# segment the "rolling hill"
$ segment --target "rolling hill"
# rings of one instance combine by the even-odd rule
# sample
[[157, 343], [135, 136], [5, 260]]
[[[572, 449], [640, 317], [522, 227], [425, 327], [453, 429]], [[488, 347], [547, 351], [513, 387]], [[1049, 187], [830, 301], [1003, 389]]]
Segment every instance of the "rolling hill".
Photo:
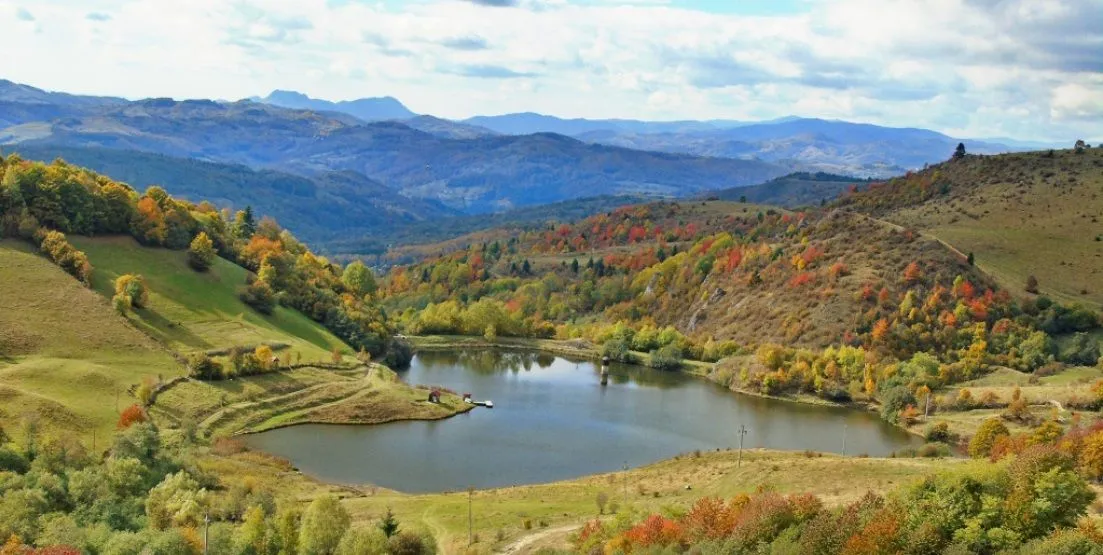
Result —
[[107, 299], [83, 286], [21, 241], [0, 240], [0, 420], [10, 424], [30, 415], [42, 428], [77, 431], [91, 445], [91, 433], [96, 431], [104, 445], [118, 417], [118, 411], [130, 404], [127, 388], [147, 377], [160, 375], [167, 379], [184, 373], [184, 367], [176, 361], [168, 350], [129, 324], [115, 313]]
[[371, 238], [361, 242], [361, 254], [381, 251], [387, 243], [397, 241], [405, 228], [418, 222], [431, 223], [460, 213], [433, 200], [413, 199], [398, 194], [377, 182], [351, 171], [318, 173], [308, 177], [274, 170], [255, 170], [242, 165], [216, 163], [138, 151], [96, 147], [20, 146], [13, 150], [24, 158], [48, 162], [60, 158], [114, 177], [142, 190], [151, 185], [161, 185], [171, 194], [197, 202], [205, 200], [222, 207], [241, 209], [248, 205], [260, 214], [273, 217], [304, 240], [319, 244], [358, 236]]
[[712, 191], [703, 196], [719, 200], [743, 200], [747, 202], [776, 205], [788, 208], [821, 204], [831, 201], [854, 186], [861, 187], [869, 181], [851, 177], [820, 172], [814, 173], [798, 172], [770, 180], [763, 184]]
[[255, 346], [265, 342], [284, 344], [307, 360], [327, 359], [335, 347], [352, 353], [343, 343], [319, 324], [290, 308], [277, 306], [272, 315], [260, 314], [240, 300], [237, 293], [246, 281], [247, 269], [219, 258], [208, 272], [198, 273], [188, 267], [186, 253], [164, 249], [142, 247], [130, 237], [87, 238], [73, 236], [70, 241], [87, 255], [95, 268], [91, 287], [106, 298], [113, 296], [115, 279], [125, 273], [141, 274], [150, 290], [150, 302], [147, 308], [134, 310], [130, 318], [132, 325], [174, 351], [185, 355], [197, 352], [226, 350], [236, 346]]
[[1036, 276], [1041, 294], [1064, 302], [1083, 303], [1098, 307], [1103, 303], [1103, 149], [1094, 148], [1078, 153], [1073, 150], [1046, 151], [989, 156], [968, 156], [877, 185], [841, 201], [840, 205], [860, 210], [871, 215], [936, 237], [964, 253], [973, 253], [978, 266], [999, 280], [1003, 287], [1019, 296], [1034, 297], [1024, 290], [1029, 276]]

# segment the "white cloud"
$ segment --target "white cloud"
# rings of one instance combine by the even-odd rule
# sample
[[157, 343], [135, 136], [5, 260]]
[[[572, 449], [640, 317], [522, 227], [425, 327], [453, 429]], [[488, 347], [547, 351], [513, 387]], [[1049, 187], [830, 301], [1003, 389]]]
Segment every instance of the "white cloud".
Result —
[[448, 117], [536, 110], [569, 117], [618, 117], [648, 119], [771, 118], [790, 114], [851, 119], [891, 125], [926, 126], [970, 136], [1006, 136], [1062, 140], [1076, 136], [1103, 138], [1103, 28], [1103, 0], [809, 0], [803, 13], [747, 16], [692, 11], [667, 2], [601, 0], [580, 5], [566, 0], [521, 0], [506, 7], [487, 6], [485, 1], [429, 0], [402, 2], [401, 10], [377, 1], [291, 0], [0, 0], [0, 25], [9, 44], [21, 44], [26, 55], [0, 57], [0, 77], [55, 90], [134, 97], [151, 96], [241, 98], [284, 87], [335, 100], [377, 95], [394, 95], [418, 111]]

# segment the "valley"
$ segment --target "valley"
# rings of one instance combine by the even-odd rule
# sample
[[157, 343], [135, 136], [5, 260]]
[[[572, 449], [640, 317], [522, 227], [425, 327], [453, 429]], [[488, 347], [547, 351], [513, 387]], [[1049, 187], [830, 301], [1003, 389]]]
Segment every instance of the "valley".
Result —
[[[356, 542], [387, 547], [348, 553], [641, 552], [645, 548], [834, 552], [872, 537], [984, 553], [1097, 535], [1103, 321], [1095, 283], [1103, 162], [1098, 148], [995, 155], [966, 154], [882, 182], [824, 173], [787, 174], [780, 164], [628, 150], [547, 134], [444, 138], [399, 124], [251, 103], [65, 100], [77, 115], [48, 124], [16, 123], [6, 131], [19, 143], [0, 163], [0, 536], [38, 547], [79, 544], [78, 552], [126, 553], [125, 541], [161, 552], [277, 553], [292, 541], [311, 545], [324, 522], [338, 523], [326, 553]], [[956, 517], [932, 527], [928, 515], [948, 499], [962, 500]], [[489, 410], [462, 401], [464, 392], [497, 405]], [[488, 160], [517, 162], [502, 174]], [[608, 385], [602, 385], [602, 358], [609, 358]]]

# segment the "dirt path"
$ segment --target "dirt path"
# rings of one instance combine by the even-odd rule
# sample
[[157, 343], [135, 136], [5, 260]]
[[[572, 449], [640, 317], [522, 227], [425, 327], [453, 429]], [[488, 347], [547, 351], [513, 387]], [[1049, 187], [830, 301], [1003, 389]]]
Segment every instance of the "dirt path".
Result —
[[581, 525], [575, 524], [562, 526], [545, 529], [523, 537], [502, 548], [499, 552], [508, 555], [521, 555], [533, 553], [543, 547], [559, 547], [567, 543], [568, 535], [578, 529]]

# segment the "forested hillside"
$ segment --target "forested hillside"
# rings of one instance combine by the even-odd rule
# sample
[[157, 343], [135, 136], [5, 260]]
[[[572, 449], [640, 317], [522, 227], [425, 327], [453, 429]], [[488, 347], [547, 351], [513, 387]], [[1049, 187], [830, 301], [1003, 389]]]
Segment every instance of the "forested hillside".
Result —
[[365, 238], [358, 244], [358, 254], [381, 252], [388, 242], [399, 240], [403, 228], [422, 222], [434, 222], [460, 213], [432, 200], [413, 199], [399, 194], [381, 184], [355, 172], [322, 172], [308, 177], [274, 170], [254, 170], [246, 166], [174, 157], [140, 151], [93, 147], [21, 146], [15, 149], [21, 157], [48, 163], [58, 158], [93, 170], [139, 188], [155, 185], [162, 187], [174, 196], [195, 202], [207, 201], [213, 204], [241, 209], [249, 205], [259, 213], [273, 217], [314, 246], [352, 236]]
[[[143, 245], [180, 251], [188, 249], [188, 262], [196, 272], [209, 272], [217, 255], [251, 270], [235, 274], [245, 279], [239, 284], [241, 301], [263, 314], [272, 314], [279, 304], [299, 311], [323, 326], [353, 348], [377, 355], [387, 352], [392, 343], [387, 322], [371, 295], [375, 288], [370, 272], [357, 262], [345, 269], [317, 256], [271, 218], [258, 219], [249, 208], [233, 213], [218, 210], [207, 201], [196, 204], [174, 198], [158, 187], [151, 187], [141, 194], [126, 185], [90, 171], [58, 161], [49, 165], [26, 161], [13, 155], [0, 162], [0, 227], [4, 235], [31, 241], [67, 272], [86, 284], [96, 283], [92, 261], [68, 241], [66, 235], [130, 235]], [[142, 308], [148, 295], [142, 286], [116, 281], [114, 301], [119, 312]], [[140, 276], [130, 281], [141, 283]]]
[[1058, 304], [1047, 298], [1019, 299], [971, 264], [967, 257], [918, 232], [837, 207], [796, 213], [761, 206], [718, 202], [674, 202], [627, 207], [568, 225], [522, 234], [514, 239], [471, 244], [467, 249], [424, 263], [393, 270], [385, 283], [386, 304], [409, 332], [588, 338], [604, 345], [607, 354], [630, 359], [629, 350], [651, 352], [661, 365], [676, 366], [682, 356], [708, 361], [755, 351], [717, 378], [726, 384], [770, 393], [805, 392], [833, 399], [883, 399], [897, 388], [925, 383], [933, 389], [981, 376], [997, 365], [1032, 371], [1056, 359], [1094, 366], [1100, 351], [1089, 342], [1059, 353], [1053, 338], [1097, 329], [1101, 323], [1095, 310]]

